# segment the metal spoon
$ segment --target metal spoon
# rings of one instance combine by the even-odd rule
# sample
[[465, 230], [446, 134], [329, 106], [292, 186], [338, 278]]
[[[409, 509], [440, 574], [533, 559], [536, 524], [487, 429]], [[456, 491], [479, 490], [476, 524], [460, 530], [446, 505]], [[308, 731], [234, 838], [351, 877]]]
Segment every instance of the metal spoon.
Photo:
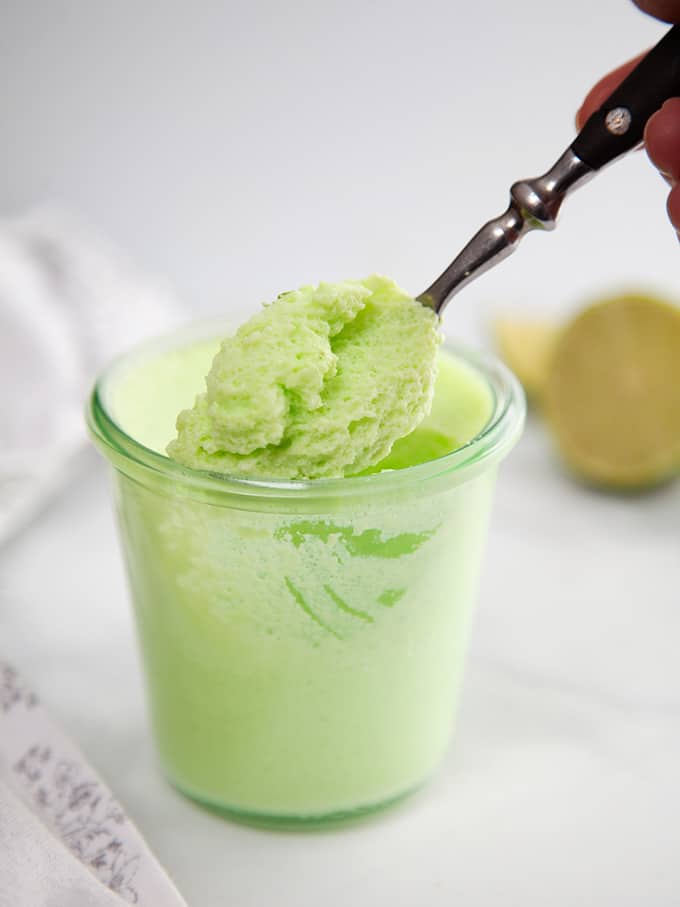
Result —
[[669, 30], [601, 106], [587, 121], [578, 136], [552, 167], [543, 176], [514, 183], [510, 190], [510, 204], [506, 212], [485, 224], [473, 237], [448, 267], [417, 299], [440, 314], [450, 298], [467, 284], [511, 254], [523, 236], [534, 229], [553, 230], [563, 201], [572, 191], [592, 178], [602, 167], [618, 158], [641, 142], [647, 120], [668, 98], [680, 95], [680, 24]]

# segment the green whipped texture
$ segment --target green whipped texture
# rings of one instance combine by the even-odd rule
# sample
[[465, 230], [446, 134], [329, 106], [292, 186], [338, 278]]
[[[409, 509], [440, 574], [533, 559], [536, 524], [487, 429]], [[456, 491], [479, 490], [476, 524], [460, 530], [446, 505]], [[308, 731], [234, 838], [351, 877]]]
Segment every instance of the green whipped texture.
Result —
[[437, 316], [385, 277], [373, 275], [365, 280], [322, 283], [283, 294], [223, 341], [206, 379], [206, 391], [198, 396], [192, 408], [182, 411], [177, 419], [177, 438], [167, 446], [168, 455], [185, 466], [244, 477], [295, 479], [350, 476], [370, 469], [389, 456], [396, 441], [410, 434], [431, 410], [441, 338]]

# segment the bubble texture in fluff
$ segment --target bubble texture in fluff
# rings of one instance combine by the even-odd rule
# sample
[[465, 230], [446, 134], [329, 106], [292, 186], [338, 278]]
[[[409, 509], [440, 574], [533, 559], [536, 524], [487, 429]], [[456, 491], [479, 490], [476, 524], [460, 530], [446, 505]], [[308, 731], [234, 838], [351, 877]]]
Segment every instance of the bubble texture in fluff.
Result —
[[410, 433], [430, 411], [440, 336], [438, 318], [385, 277], [373, 276], [365, 280], [305, 287], [285, 294], [259, 312], [222, 344], [206, 380], [206, 392], [198, 396], [193, 409], [182, 411], [177, 420], [178, 437], [168, 447], [169, 455], [185, 465], [227, 474], [263, 478], [291, 479], [346, 476], [364, 471], [386, 457], [396, 440]]

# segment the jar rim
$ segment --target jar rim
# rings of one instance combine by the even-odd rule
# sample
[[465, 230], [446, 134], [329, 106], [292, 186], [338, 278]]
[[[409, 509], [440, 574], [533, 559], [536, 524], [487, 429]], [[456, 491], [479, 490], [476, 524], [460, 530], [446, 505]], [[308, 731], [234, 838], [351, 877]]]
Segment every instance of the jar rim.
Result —
[[483, 378], [492, 395], [492, 412], [484, 428], [462, 446], [440, 457], [407, 467], [370, 474], [344, 477], [288, 480], [245, 478], [185, 466], [139, 442], [121, 427], [108, 409], [106, 402], [108, 387], [122, 371], [150, 355], [209, 339], [227, 335], [234, 324], [223, 319], [206, 319], [141, 343], [115, 358], [100, 374], [96, 380], [86, 407], [86, 422], [93, 441], [108, 461], [123, 473], [164, 479], [201, 494], [275, 498], [304, 497], [324, 498], [374, 494], [437, 478], [447, 478], [450, 485], [462, 484], [482, 469], [487, 469], [502, 459], [520, 438], [525, 419], [526, 405], [523, 390], [513, 373], [492, 354], [473, 350], [446, 339], [442, 346]]

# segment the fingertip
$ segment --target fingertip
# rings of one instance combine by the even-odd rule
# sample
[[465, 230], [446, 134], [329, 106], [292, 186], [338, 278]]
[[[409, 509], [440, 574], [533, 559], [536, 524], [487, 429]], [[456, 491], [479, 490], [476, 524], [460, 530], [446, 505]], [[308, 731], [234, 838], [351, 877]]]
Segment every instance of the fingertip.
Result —
[[680, 233], [680, 184], [676, 184], [669, 194], [667, 201], [667, 210], [669, 218], [676, 231]]
[[680, 3], [676, 0], [633, 0], [636, 6], [644, 12], [657, 18], [670, 23], [680, 21]]
[[644, 140], [648, 155], [653, 164], [666, 176], [674, 180], [680, 179], [680, 97], [668, 99], [659, 110], [650, 117], [645, 127]]

